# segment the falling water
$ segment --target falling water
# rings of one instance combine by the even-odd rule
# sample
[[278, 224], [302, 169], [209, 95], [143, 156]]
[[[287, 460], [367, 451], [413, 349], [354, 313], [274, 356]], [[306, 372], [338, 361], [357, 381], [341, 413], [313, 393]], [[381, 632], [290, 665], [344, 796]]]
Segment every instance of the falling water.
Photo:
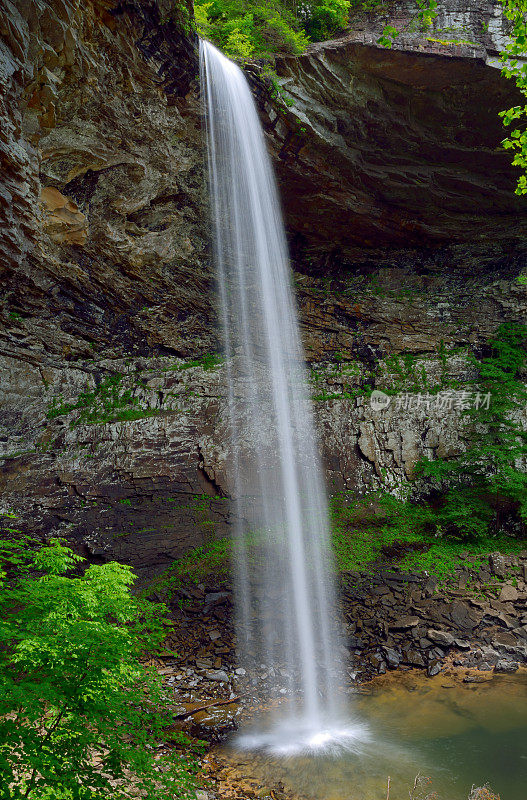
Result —
[[254, 101], [242, 71], [208, 42], [201, 42], [201, 83], [205, 106], [210, 190], [214, 229], [214, 253], [217, 270], [229, 388], [233, 486], [239, 524], [235, 550], [237, 578], [238, 654], [241, 661], [289, 682], [288, 718], [277, 718], [271, 727], [245, 738], [244, 743], [278, 750], [315, 746], [343, 734], [338, 728], [338, 686], [341, 680], [330, 564], [328, 513], [315, 437], [303, 355], [292, 288], [286, 241], [276, 185]]

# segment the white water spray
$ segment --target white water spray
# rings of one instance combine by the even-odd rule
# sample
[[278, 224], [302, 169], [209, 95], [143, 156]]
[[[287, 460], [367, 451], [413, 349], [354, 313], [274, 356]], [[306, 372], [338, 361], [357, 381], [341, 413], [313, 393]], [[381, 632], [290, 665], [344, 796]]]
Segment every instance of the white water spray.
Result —
[[331, 581], [328, 516], [292, 288], [286, 240], [276, 185], [255, 104], [243, 72], [208, 42], [201, 42], [201, 84], [205, 107], [210, 191], [214, 231], [214, 255], [217, 269], [229, 387], [233, 488], [239, 522], [235, 551], [237, 577], [238, 655], [242, 662], [263, 667], [270, 676], [288, 680], [291, 698], [286, 719], [276, 717], [270, 727], [246, 736], [241, 743], [285, 752], [322, 747], [353, 734], [338, 724], [338, 688], [341, 678], [333, 587]]

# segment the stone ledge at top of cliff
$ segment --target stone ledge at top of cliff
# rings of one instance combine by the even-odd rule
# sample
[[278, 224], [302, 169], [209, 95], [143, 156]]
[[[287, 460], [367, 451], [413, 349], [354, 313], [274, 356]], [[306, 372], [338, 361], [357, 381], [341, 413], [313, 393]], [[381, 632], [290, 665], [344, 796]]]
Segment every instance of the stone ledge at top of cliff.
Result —
[[[507, 36], [500, 4], [490, 0], [478, 4], [470, 0], [445, 0], [432, 27], [426, 31], [408, 23], [416, 9], [406, 1], [393, 6], [386, 16], [363, 15], [352, 21], [352, 30], [340, 39], [313, 45], [305, 55], [277, 57], [276, 67], [283, 90], [295, 104], [277, 114], [276, 105], [262, 97], [263, 112], [276, 161], [288, 229], [299, 252], [317, 259], [323, 254], [341, 262], [363, 260], [380, 248], [438, 247], [462, 242], [476, 249], [491, 245], [506, 254], [522, 248], [527, 228], [526, 200], [513, 195], [518, 174], [501, 142], [505, 135], [498, 112], [523, 101], [513, 82], [500, 76], [499, 55]], [[387, 21], [403, 31], [389, 50], [376, 43]]]

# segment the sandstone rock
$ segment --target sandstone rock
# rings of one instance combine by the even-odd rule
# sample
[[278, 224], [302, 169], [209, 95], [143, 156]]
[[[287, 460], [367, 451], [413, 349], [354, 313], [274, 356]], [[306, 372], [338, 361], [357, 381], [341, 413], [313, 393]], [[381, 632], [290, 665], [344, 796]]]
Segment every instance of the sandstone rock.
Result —
[[[302, 58], [283, 57], [277, 60], [277, 71], [294, 103], [287, 114], [278, 118], [270, 103], [267, 107], [273, 145], [279, 158], [279, 175], [289, 227], [304, 241], [311, 254], [327, 252], [330, 238], [333, 258], [355, 262], [360, 249], [388, 241], [394, 245], [464, 236], [475, 239], [478, 215], [484, 222], [486, 236], [493, 230], [497, 236], [507, 236], [496, 217], [490, 223], [489, 206], [497, 186], [511, 226], [518, 205], [507, 196], [508, 183], [497, 174], [508, 170], [511, 184], [516, 180], [505, 153], [501, 159], [495, 147], [501, 133], [496, 115], [500, 109], [516, 103], [519, 98], [513, 87], [503, 86], [498, 70], [491, 66], [493, 55], [501, 47], [482, 31], [481, 8], [472, 3], [469, 38], [477, 45], [440, 46], [415, 28], [388, 50], [375, 46], [380, 32], [374, 20], [331, 44], [313, 46]], [[489, 141], [480, 140], [481, 151], [487, 146], [494, 156], [491, 160], [482, 151], [469, 164], [461, 147], [466, 125], [472, 128], [477, 117], [477, 128]], [[471, 214], [464, 214], [465, 229], [453, 218], [463, 212], [463, 204], [455, 201], [454, 192], [472, 198]], [[455, 0], [442, 4], [443, 28], [451, 24], [451, 15], [461, 13]], [[427, 149], [408, 150], [408, 140], [421, 141], [424, 131], [435, 156], [432, 164]], [[400, 29], [400, 16], [415, 13], [410, 3], [398, 4], [395, 25]], [[447, 90], [456, 113], [447, 124], [449, 112], [439, 100]], [[391, 134], [379, 148], [380, 129], [388, 123]], [[330, 227], [317, 224], [321, 216], [332, 220]], [[490, 190], [483, 192], [477, 176]], [[397, 107], [391, 107], [391, 99], [397, 97]], [[501, 18], [496, 12], [491, 22]]]
[[512, 633], [506, 632], [497, 632], [492, 642], [493, 647], [498, 648], [503, 645], [508, 645], [513, 646], [517, 644], [516, 637]]
[[397, 619], [392, 623], [388, 626], [392, 630], [404, 630], [416, 627], [420, 621], [418, 617], [412, 616], [407, 616], [405, 617], [401, 617]]
[[84, 214], [80, 212], [75, 202], [61, 194], [58, 190], [52, 187], [44, 187], [41, 191], [41, 200], [44, 210], [44, 229], [53, 241], [59, 244], [76, 244], [81, 246], [85, 244], [87, 236], [87, 220]]
[[503, 587], [500, 593], [499, 599], [503, 602], [513, 602], [517, 600], [519, 596], [519, 594], [517, 590], [514, 586], [506, 584]]
[[445, 631], [430, 629], [427, 634], [428, 638], [430, 639], [438, 644], [448, 647], [452, 646], [455, 640], [453, 635]]

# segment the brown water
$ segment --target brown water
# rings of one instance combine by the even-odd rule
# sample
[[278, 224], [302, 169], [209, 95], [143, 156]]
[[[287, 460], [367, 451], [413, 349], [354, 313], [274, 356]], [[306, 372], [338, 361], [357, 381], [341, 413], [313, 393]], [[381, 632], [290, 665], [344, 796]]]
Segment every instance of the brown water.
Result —
[[356, 744], [355, 751], [278, 759], [261, 756], [240, 756], [241, 762], [251, 766], [263, 779], [282, 780], [288, 788], [311, 800], [386, 800], [387, 782], [390, 776], [390, 800], [407, 800], [417, 774], [421, 774], [420, 787], [414, 793], [414, 799], [466, 800], [473, 784], [479, 786], [488, 783], [503, 800], [527, 800], [527, 673], [510, 676], [497, 676], [484, 683], [462, 683], [443, 674], [432, 680], [411, 675], [392, 677], [378, 683], [366, 694], [353, 697], [353, 717], [365, 734]]

